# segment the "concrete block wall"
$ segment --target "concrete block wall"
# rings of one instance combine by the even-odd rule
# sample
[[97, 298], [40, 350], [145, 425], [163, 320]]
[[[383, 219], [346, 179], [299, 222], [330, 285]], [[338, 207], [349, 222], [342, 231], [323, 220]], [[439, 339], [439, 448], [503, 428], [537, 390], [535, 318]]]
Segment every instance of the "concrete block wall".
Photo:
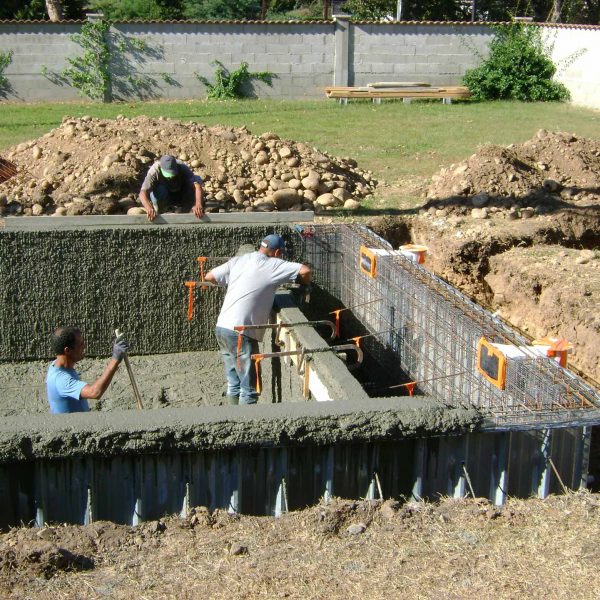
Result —
[[493, 31], [487, 26], [446, 25], [387, 23], [359, 23], [351, 28], [348, 72], [350, 85], [360, 86], [375, 81], [420, 81], [434, 85], [459, 85], [466, 70], [477, 66], [488, 53], [488, 46], [493, 37]]
[[573, 104], [596, 109], [600, 108], [600, 27], [594, 29], [574, 26], [561, 28], [548, 26], [543, 28], [543, 37], [552, 58], [557, 67], [556, 79], [564, 84], [570, 91]]
[[[117, 98], [205, 98], [206, 90], [194, 73], [214, 80], [213, 60], [220, 60], [227, 68], [236, 69], [244, 59], [252, 71], [268, 70], [275, 74], [272, 87], [255, 81], [252, 91], [259, 97], [282, 98], [324, 98], [323, 87], [330, 85], [361, 85], [376, 80], [421, 81], [435, 85], [458, 85], [467, 69], [475, 67], [486, 54], [494, 32], [487, 24], [425, 23], [354, 23], [339, 19], [335, 22], [291, 23], [117, 23], [110, 29], [109, 44], [124, 51], [113, 53], [113, 95]], [[67, 59], [82, 51], [69, 37], [81, 28], [80, 22], [63, 24], [0, 22], [0, 51], [12, 50], [15, 58], [5, 71], [10, 86], [0, 91], [0, 99], [16, 101], [69, 100], [78, 98], [77, 90], [42, 76], [42, 66], [58, 74], [67, 64]], [[566, 67], [557, 76], [571, 91], [574, 104], [600, 109], [600, 70], [596, 69], [600, 56], [600, 27], [542, 26], [554, 60]], [[145, 42], [146, 50], [141, 50], [132, 43], [133, 38]]]
[[[157, 96], [165, 98], [202, 98], [206, 96], [206, 87], [197, 79], [196, 72], [213, 83], [215, 68], [211, 63], [217, 59], [231, 70], [237, 69], [244, 60], [248, 63], [250, 71], [268, 71], [274, 74], [272, 87], [254, 79], [251, 91], [258, 97], [295, 98], [314, 97], [322, 94], [322, 88], [331, 83], [334, 63], [333, 36], [334, 25], [330, 23], [305, 25], [301, 24], [223, 23], [176, 24], [116, 24], [113, 30], [114, 38], [136, 38], [145, 42], [150, 50], [149, 56], [141, 51], [130, 57], [125, 65], [150, 80]], [[117, 74], [124, 75], [115, 64]]]
[[59, 101], [77, 99], [77, 91], [68, 86], [55, 84], [42, 74], [44, 67], [58, 73], [68, 66], [67, 58], [75, 56], [82, 50], [71, 40], [71, 36], [79, 31], [81, 26], [75, 23], [42, 25], [13, 22], [15, 23], [0, 23], [0, 52], [13, 51], [13, 59], [4, 72], [9, 82], [8, 88], [0, 88], [0, 99], [19, 101]]
[[153, 227], [91, 228], [54, 231], [0, 231], [0, 361], [46, 359], [50, 357], [49, 334], [60, 325], [78, 326], [86, 336], [87, 356], [107, 356], [114, 330], [118, 328], [127, 333], [136, 354], [154, 354], [217, 349], [213, 327], [223, 299], [223, 290], [196, 291], [194, 320], [187, 321], [188, 291], [183, 281], [199, 279], [197, 256], [232, 257], [242, 244], [258, 245], [263, 236], [274, 231], [272, 227], [164, 226]]

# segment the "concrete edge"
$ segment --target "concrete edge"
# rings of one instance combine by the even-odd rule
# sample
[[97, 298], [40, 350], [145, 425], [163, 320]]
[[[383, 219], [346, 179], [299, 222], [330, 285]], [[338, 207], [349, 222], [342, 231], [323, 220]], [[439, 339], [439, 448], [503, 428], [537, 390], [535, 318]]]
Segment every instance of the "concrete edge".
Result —
[[456, 434], [477, 429], [482, 417], [476, 410], [449, 409], [427, 398], [412, 399], [403, 397], [363, 401], [317, 402], [240, 406], [200, 407], [184, 409], [159, 409], [151, 411], [128, 411], [108, 413], [77, 413], [65, 415], [46, 415], [5, 418], [0, 425], [0, 464], [36, 459], [60, 459], [90, 456], [134, 455], [160, 453], [210, 451], [243, 448], [313, 445], [398, 440], [411, 437]]
[[163, 225], [188, 225], [241, 224], [245, 225], [279, 223], [314, 222], [314, 211], [295, 211], [293, 212], [220, 213], [208, 213], [200, 220], [191, 214], [160, 214], [153, 222], [149, 222], [145, 215], [102, 215], [53, 217], [49, 216], [31, 217], [7, 217], [0, 220], [0, 227], [9, 230], [46, 230], [97, 227], [139, 226], [152, 227]]

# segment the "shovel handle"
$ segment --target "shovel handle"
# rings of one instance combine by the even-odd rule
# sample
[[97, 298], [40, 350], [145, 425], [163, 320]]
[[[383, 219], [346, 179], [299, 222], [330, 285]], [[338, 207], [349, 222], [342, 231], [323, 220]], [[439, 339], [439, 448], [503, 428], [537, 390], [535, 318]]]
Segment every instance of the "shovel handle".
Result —
[[[143, 410], [143, 404], [142, 400], [130, 363], [129, 358], [126, 353], [123, 358], [129, 377], [137, 404], [138, 409]], [[118, 329], [115, 330], [115, 335], [117, 339], [122, 338], [124, 334]]]

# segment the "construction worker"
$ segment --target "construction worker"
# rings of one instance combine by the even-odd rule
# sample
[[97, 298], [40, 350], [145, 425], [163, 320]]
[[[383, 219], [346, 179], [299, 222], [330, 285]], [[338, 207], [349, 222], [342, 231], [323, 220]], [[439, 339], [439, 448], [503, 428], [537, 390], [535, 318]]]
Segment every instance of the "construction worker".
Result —
[[[310, 284], [311, 272], [308, 266], [298, 263], [289, 262], [282, 259], [285, 249], [284, 239], [280, 235], [270, 234], [263, 239], [257, 251], [234, 257], [224, 264], [211, 270], [206, 276], [205, 280], [228, 288], [216, 325], [216, 335], [224, 365], [227, 382], [227, 397], [230, 404], [255, 404], [258, 398], [256, 387], [256, 375], [252, 366], [251, 355], [259, 352], [258, 344], [263, 338], [265, 329], [252, 329], [240, 334], [233, 329], [237, 326], [259, 325], [268, 323], [277, 287], [282, 283], [298, 281], [303, 284]], [[241, 336], [241, 348], [238, 344], [238, 336]]]
[[159, 212], [159, 208], [166, 209], [171, 209], [172, 205], [179, 205], [185, 208], [193, 203], [193, 212], [199, 220], [204, 214], [202, 183], [202, 178], [194, 174], [192, 170], [183, 162], [170, 155], [164, 155], [151, 166], [142, 184], [139, 197], [147, 213], [148, 220], [153, 221]]
[[53, 351], [56, 355], [56, 359], [50, 364], [47, 375], [47, 391], [51, 414], [79, 412], [90, 411], [87, 399], [99, 399], [107, 389], [111, 381], [127, 351], [128, 347], [124, 339], [120, 338], [114, 342], [112, 350], [112, 357], [101, 376], [94, 383], [90, 384], [81, 381], [79, 374], [74, 368], [75, 364], [83, 358], [85, 349], [85, 344], [81, 331], [74, 327], [61, 327], [54, 332], [51, 342]]

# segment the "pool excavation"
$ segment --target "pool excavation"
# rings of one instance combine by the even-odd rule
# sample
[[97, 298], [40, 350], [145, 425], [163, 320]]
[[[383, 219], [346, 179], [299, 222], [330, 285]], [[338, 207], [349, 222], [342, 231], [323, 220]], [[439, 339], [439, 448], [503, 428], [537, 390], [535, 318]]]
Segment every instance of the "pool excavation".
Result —
[[[102, 519], [130, 525], [174, 513], [184, 515], [197, 505], [256, 515], [279, 515], [332, 497], [434, 499], [441, 495], [485, 497], [500, 505], [508, 498], [564, 492], [586, 486], [591, 427], [600, 423], [600, 396], [564, 366], [571, 346], [562, 339], [528, 340], [427, 270], [423, 248], [395, 249], [367, 228], [354, 224], [317, 224], [309, 212], [284, 213], [210, 214], [200, 223], [186, 215], [165, 215], [150, 224], [142, 217], [7, 218], [0, 224], [0, 297], [3, 309], [0, 344], [0, 527], [60, 522], [85, 524]], [[254, 362], [262, 385], [258, 405], [226, 405], [225, 381], [213, 329], [225, 292], [202, 282], [205, 272], [275, 231], [285, 237], [288, 259], [309, 264], [313, 273], [312, 290], [290, 284], [279, 289], [267, 333]], [[87, 357], [80, 363], [83, 380], [99, 376], [116, 328], [123, 330], [131, 344], [130, 361], [145, 408], [138, 410], [126, 370], [121, 368], [104, 397], [88, 413], [48, 415], [44, 381], [50, 356], [49, 334], [60, 325], [77, 325], [87, 340]]]

